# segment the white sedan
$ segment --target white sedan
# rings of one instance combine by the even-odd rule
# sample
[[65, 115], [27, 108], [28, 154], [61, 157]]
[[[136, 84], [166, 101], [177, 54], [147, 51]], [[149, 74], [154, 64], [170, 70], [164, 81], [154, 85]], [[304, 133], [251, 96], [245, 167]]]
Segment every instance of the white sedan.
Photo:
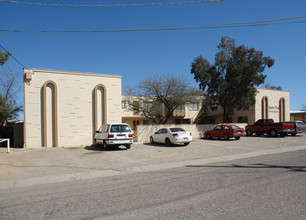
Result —
[[151, 144], [158, 143], [164, 143], [168, 146], [170, 146], [172, 144], [184, 144], [186, 147], [192, 140], [192, 136], [190, 132], [188, 132], [183, 129], [179, 127], [170, 127], [168, 128], [162, 128], [160, 129], [151, 136], [150, 139]]

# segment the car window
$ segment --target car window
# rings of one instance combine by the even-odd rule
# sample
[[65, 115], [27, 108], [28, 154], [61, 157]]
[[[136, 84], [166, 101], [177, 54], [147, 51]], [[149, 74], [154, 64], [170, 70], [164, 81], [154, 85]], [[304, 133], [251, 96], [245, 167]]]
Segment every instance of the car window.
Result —
[[238, 126], [234, 125], [231, 125], [229, 126], [233, 129], [242, 129]]
[[297, 122], [295, 123], [299, 126], [305, 126], [303, 122]]
[[186, 131], [184, 129], [180, 128], [169, 128], [171, 132], [173, 132]]
[[118, 133], [121, 132], [131, 132], [131, 130], [129, 126], [128, 125], [116, 124], [114, 125], [112, 125], [110, 131], [115, 133], [118, 132]]
[[228, 130], [231, 129], [227, 126], [223, 126], [223, 130]]
[[168, 129], [162, 129], [162, 133], [164, 133], [164, 134], [169, 132], [166, 130]]
[[271, 119], [269, 119], [265, 121], [267, 122], [265, 123], [273, 123], [275, 122]]
[[158, 134], [161, 134], [162, 133], [162, 129], [160, 129], [154, 133]]
[[261, 125], [263, 122], [263, 120], [259, 120], [253, 125]]
[[221, 130], [221, 126], [217, 126], [213, 129], [216, 130]]

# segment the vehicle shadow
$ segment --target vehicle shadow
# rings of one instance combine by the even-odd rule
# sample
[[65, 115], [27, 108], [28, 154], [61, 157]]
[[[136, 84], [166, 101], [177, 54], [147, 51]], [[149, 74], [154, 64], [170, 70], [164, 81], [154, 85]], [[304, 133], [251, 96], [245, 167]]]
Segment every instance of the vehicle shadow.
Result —
[[261, 137], [262, 138], [283, 138], [288, 137], [288, 135], [286, 136], [282, 136], [278, 135], [275, 137], [274, 137], [267, 135], [254, 135], [250, 136], [244, 136], [247, 138]]
[[188, 147], [188, 146], [177, 144], [172, 144], [169, 146], [165, 145], [167, 144], [157, 143], [153, 143], [155, 144], [149, 143], [143, 143], [143, 145], [151, 146], [158, 147], [172, 148], [175, 147]]
[[91, 145], [89, 146], [85, 146], [84, 148], [85, 150], [94, 151], [120, 151], [127, 150], [124, 146], [114, 147], [109, 146], [107, 150], [104, 150], [102, 146], [95, 145]]
[[184, 167], [195, 167], [212, 168], [246, 168], [265, 169], [269, 169], [273, 168], [280, 169], [286, 169], [290, 171], [299, 172], [306, 172], [306, 166], [286, 166], [272, 165], [259, 163], [259, 164], [241, 165], [234, 164], [228, 165], [219, 165], [221, 166], [215, 165], [217, 166], [209, 165], [187, 165]]
[[222, 138], [217, 138], [207, 139], [205, 136], [204, 138], [200, 138], [200, 139], [208, 141], [227, 141], [225, 142], [232, 141], [238, 141], [241, 139], [237, 140], [235, 138], [231, 138], [228, 140], [226, 140]]

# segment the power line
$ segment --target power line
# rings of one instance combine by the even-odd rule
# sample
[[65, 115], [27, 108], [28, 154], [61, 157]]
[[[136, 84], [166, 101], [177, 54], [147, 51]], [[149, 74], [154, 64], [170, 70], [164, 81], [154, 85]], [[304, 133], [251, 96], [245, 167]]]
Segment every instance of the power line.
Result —
[[174, 5], [193, 4], [207, 3], [210, 2], [217, 2], [226, 1], [224, 0], [207, 0], [193, 1], [177, 2], [157, 3], [153, 3], [133, 4], [123, 4], [103, 5], [83, 5], [63, 4], [55, 4], [39, 3], [23, 2], [11, 0], [0, 0], [0, 1], [10, 3], [21, 4], [28, 5], [47, 6], [66, 7], [122, 7], [141, 6], [155, 6]]
[[[26, 68], [20, 61], [18, 61], [11, 53], [10, 56], [11, 57], [19, 64], [23, 67]], [[9, 53], [9, 51], [7, 51], [1, 44], [0, 47], [1, 48], [6, 52]]]
[[[302, 23], [306, 22], [306, 21], [292, 21], [293, 20], [306, 18], [306, 16], [298, 16], [296, 17], [290, 17], [277, 19], [265, 20], [261, 21], [243, 22], [230, 23], [220, 24], [202, 25], [188, 26], [175, 27], [155, 28], [148, 28], [130, 29], [108, 30], [74, 30], [70, 31], [66, 30], [60, 31], [48, 31], [40, 30], [42, 31], [20, 30], [0, 30], [0, 32], [4, 32], [25, 33], [96, 33], [117, 32], [125, 32], [146, 31], [151, 31], [172, 30], [194, 29], [222, 28], [238, 27], [251, 26], [274, 25], [276, 21], [277, 22], [287, 21], [291, 21], [290, 23]], [[289, 22], [285, 23], [276, 23], [277, 24], [288, 24]]]

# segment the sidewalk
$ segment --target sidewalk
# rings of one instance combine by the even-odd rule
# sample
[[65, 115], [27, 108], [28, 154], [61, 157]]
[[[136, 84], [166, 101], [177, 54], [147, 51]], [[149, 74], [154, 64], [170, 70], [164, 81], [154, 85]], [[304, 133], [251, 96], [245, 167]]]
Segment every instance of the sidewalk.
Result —
[[126, 151], [124, 147], [117, 150], [105, 151], [95, 146], [68, 148], [44, 148], [36, 150], [17, 149], [11, 148], [10, 154], [7, 154], [6, 148], [0, 148], [0, 189], [30, 186], [41, 184], [78, 180], [142, 172], [181, 167], [188, 165], [195, 165], [225, 161], [256, 156], [266, 154], [271, 154], [306, 149], [306, 135], [299, 135], [295, 137], [289, 136], [285, 138], [251, 137], [246, 137], [242, 138], [238, 141], [234, 140], [227, 141], [219, 140], [208, 140], [202, 139], [196, 140], [186, 147], [182, 146], [175, 146], [167, 147], [163, 145], [139, 144], [137, 143], [133, 144], [131, 149]]

